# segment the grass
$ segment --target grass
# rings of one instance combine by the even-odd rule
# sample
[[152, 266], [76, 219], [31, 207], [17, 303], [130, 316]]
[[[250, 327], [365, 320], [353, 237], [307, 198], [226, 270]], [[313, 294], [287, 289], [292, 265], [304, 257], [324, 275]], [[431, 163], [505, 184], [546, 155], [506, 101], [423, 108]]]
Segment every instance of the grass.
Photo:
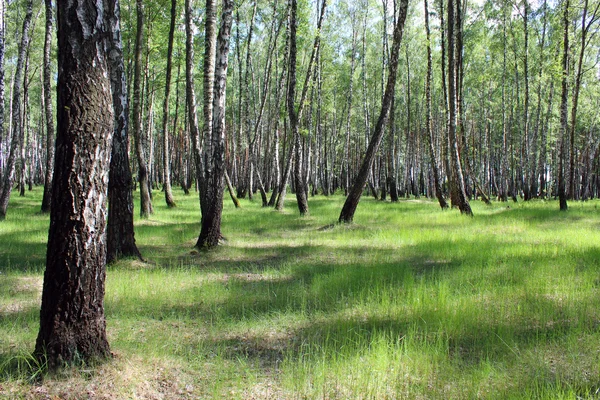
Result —
[[226, 398], [425, 399], [596, 398], [600, 392], [600, 217], [598, 201], [570, 204], [570, 211], [560, 214], [557, 202], [497, 203], [489, 207], [473, 201], [474, 218], [465, 218], [456, 211], [441, 212], [435, 202], [412, 199], [390, 204], [364, 197], [355, 216], [355, 225], [335, 225], [344, 199], [336, 196], [310, 198], [310, 217], [299, 217], [291, 195], [283, 213], [261, 208], [259, 202], [242, 201], [243, 208], [236, 209], [226, 200], [222, 226], [228, 242], [216, 250], [198, 253], [192, 250], [199, 232], [198, 198], [175, 191], [178, 207], [170, 210], [157, 192], [153, 217], [136, 223], [136, 238], [146, 261], [122, 260], [108, 267], [105, 305], [109, 339], [115, 358], [101, 365], [67, 370], [35, 381], [43, 366], [32, 365], [30, 356], [37, 332], [48, 217], [38, 213], [42, 190], [38, 187], [23, 198], [12, 197], [6, 221], [0, 223], [0, 398], [182, 398]]

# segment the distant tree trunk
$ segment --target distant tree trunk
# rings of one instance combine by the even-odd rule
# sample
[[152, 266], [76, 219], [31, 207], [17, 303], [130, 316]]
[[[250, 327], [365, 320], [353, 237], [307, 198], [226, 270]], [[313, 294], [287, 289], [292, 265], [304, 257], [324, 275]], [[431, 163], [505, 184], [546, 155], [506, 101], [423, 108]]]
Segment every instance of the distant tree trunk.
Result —
[[302, 151], [301, 140], [299, 130], [299, 123], [295, 105], [296, 75], [296, 66], [297, 48], [296, 44], [297, 16], [297, 0], [291, 0], [290, 23], [290, 45], [289, 68], [289, 76], [288, 93], [287, 98], [288, 102], [287, 106], [290, 123], [290, 127], [293, 137], [295, 160], [295, 164], [294, 181], [298, 208], [301, 215], [308, 214], [308, 205], [301, 175], [302, 157]]
[[41, 212], [46, 213], [50, 212], [51, 204], [51, 186], [53, 173], [54, 159], [54, 151], [55, 131], [53, 113], [51, 90], [51, 50], [53, 30], [53, 21], [52, 0], [45, 0], [45, 9], [46, 17], [43, 66], [43, 85], [44, 111], [46, 126], [46, 148], [47, 152], [46, 163], [46, 168], [43, 197], [42, 199]]
[[125, 71], [120, 23], [120, 0], [106, 0], [105, 4], [107, 35], [107, 58], [112, 91], [112, 101], [114, 113], [114, 131], [108, 188], [108, 200], [109, 204], [107, 230], [107, 262], [111, 262], [121, 257], [136, 257], [142, 259], [135, 241], [134, 227], [133, 181], [130, 168], [128, 147], [129, 129], [129, 107]]
[[[203, 182], [204, 170], [203, 166], [202, 143], [199, 130], [196, 103], [193, 68], [194, 58], [193, 33], [191, 21], [192, 6], [191, 5], [192, 0], [185, 0], [185, 15], [186, 37], [186, 97], [188, 117], [194, 164], [194, 168], [195, 176], [200, 188], [204, 187]], [[203, 193], [200, 189], [199, 195], [201, 210], [203, 213]], [[207, 16], [212, 11], [207, 9]]]
[[16, 160], [19, 149], [19, 142], [22, 135], [23, 125], [21, 106], [21, 94], [23, 79], [23, 72], [27, 49], [29, 44], [30, 38], [29, 36], [33, 11], [33, 0], [28, 0], [26, 12], [23, 22], [21, 41], [18, 52], [17, 62], [15, 70], [13, 86], [12, 111], [12, 137], [9, 156], [7, 163], [0, 193], [0, 221], [5, 219], [9, 201], [12, 190]]
[[137, 22], [137, 28], [135, 45], [134, 68], [133, 118], [135, 145], [136, 153], [138, 164], [138, 179], [140, 187], [140, 217], [147, 218], [153, 213], [153, 209], [150, 194], [149, 173], [148, 166], [145, 159], [143, 146], [142, 133], [141, 87], [142, 50], [143, 28], [143, 5], [142, 0], [136, 0]]
[[[259, 187], [263, 204], [263, 208], [269, 206], [263, 181], [259, 169], [258, 162], [254, 146], [257, 139], [263, 118], [266, 104], [268, 97], [268, 92], [272, 75], [272, 66], [273, 54], [276, 47], [277, 41], [281, 28], [283, 20], [276, 23], [276, 6], [274, 6], [273, 17], [267, 52], [267, 56], [265, 68], [265, 76], [263, 85], [262, 94], [257, 119], [254, 126], [252, 137], [250, 135], [251, 130], [250, 123], [249, 112], [246, 113], [246, 120], [250, 156], [250, 160], [253, 166], [258, 179]], [[255, 2], [255, 10], [257, 4]], [[255, 21], [253, 16], [252, 21]]]
[[448, 120], [449, 125], [448, 129], [450, 144], [451, 165], [454, 185], [455, 197], [458, 202], [457, 206], [461, 212], [468, 215], [473, 215], [467, 198], [460, 159], [456, 125], [457, 117], [456, 107], [458, 90], [456, 76], [457, 67], [460, 63], [459, 57], [461, 57], [459, 53], [462, 49], [456, 49], [456, 34], [460, 34], [460, 11], [455, 3], [461, 0], [448, 0], [447, 14], [448, 38]]
[[172, 59], [174, 35], [177, 12], [177, 0], [171, 0], [171, 15], [169, 35], [165, 84], [165, 91], [163, 107], [163, 119], [162, 123], [163, 143], [163, 187], [165, 194], [165, 200], [168, 207], [171, 208], [176, 207], [172, 192], [171, 183], [170, 158], [169, 143], [168, 121], [169, 119], [169, 105], [171, 88], [172, 66]]
[[564, 164], [566, 155], [565, 152], [565, 138], [568, 127], [568, 80], [569, 36], [569, 0], [566, 0], [564, 5], [563, 18], [563, 29], [564, 27], [563, 43], [561, 93], [560, 119], [558, 167], [558, 189], [559, 205], [560, 211], [568, 211], [565, 175], [565, 168]]
[[4, 0], [0, 0], [0, 197], [2, 192], [5, 155], [3, 146], [4, 140], [4, 135], [6, 132], [4, 128], [5, 116], [5, 104], [4, 106], [5, 98], [5, 57], [5, 4]]
[[542, 112], [542, 79], [545, 61], [545, 56], [544, 52], [547, 26], [547, 1], [544, 1], [543, 10], [543, 21], [541, 38], [539, 44], [539, 49], [540, 59], [538, 67], [537, 102], [535, 127], [532, 139], [531, 148], [531, 152], [532, 154], [530, 159], [529, 182], [530, 192], [532, 197], [541, 197], [543, 193], [543, 188], [538, 188], [538, 175], [543, 167], [543, 163], [540, 159], [539, 150], [539, 134], [541, 129], [540, 124]]
[[351, 130], [352, 109], [353, 95], [353, 79], [355, 67], [357, 34], [357, 28], [356, 26], [358, 22], [355, 13], [349, 17], [351, 17], [352, 33], [352, 38], [350, 66], [349, 86], [347, 96], [347, 105], [346, 134], [344, 150], [344, 158], [342, 168], [344, 172], [344, 191], [347, 196], [350, 185], [350, 174], [349, 169], [350, 165], [349, 154]]
[[[251, 117], [250, 113], [251, 91], [250, 72], [252, 68], [252, 41], [254, 29], [254, 23], [257, 11], [258, 1], [254, 0], [252, 15], [249, 22], [249, 26], [246, 43], [246, 57], [243, 78], [239, 83], [243, 86], [243, 90], [240, 94], [240, 99], [243, 99], [243, 109], [240, 110], [243, 116], [241, 119], [245, 128], [247, 140], [245, 172], [243, 178], [245, 181], [243, 184], [247, 189], [249, 200], [253, 201], [254, 185], [254, 173], [258, 166], [254, 161], [254, 156], [255, 148], [254, 146], [256, 135], [251, 139]], [[241, 49], [237, 53], [241, 53]], [[240, 127], [240, 132], [243, 130]], [[239, 15], [236, 17], [239, 19]]]
[[[224, 0], [221, 25], [216, 43], [216, 48], [214, 76], [214, 96], [212, 106], [212, 115], [213, 119], [211, 133], [207, 139], [211, 142], [207, 154], [205, 166], [205, 181], [204, 190], [206, 198], [205, 209], [202, 216], [200, 235], [196, 247], [201, 248], [216, 247], [223, 238], [221, 232], [221, 221], [223, 202], [225, 163], [225, 122], [226, 84], [228, 65], [229, 43], [232, 20], [233, 0]], [[206, 46], [210, 46], [214, 40], [207, 36]], [[207, 0], [207, 9], [209, 9], [209, 4], [213, 0]]]
[[[531, 165], [535, 163], [532, 159], [533, 155], [531, 149], [532, 145], [532, 141], [530, 137], [530, 118], [529, 105], [530, 101], [529, 74], [529, 31], [528, 27], [529, 19], [529, 5], [528, 0], [523, 0], [524, 5], [523, 18], [524, 40], [523, 70], [524, 78], [524, 98], [523, 121], [524, 151], [525, 149], [524, 159], [525, 167], [523, 172], [522, 170], [523, 175], [528, 174], [530, 170]], [[524, 194], [524, 199], [529, 200], [535, 195], [531, 193], [531, 187], [528, 180], [526, 178], [523, 184]]]
[[440, 179], [437, 161], [436, 159], [434, 146], [431, 110], [431, 92], [432, 70], [432, 62], [430, 38], [429, 17], [428, 5], [427, 0], [424, 0], [425, 20], [427, 47], [427, 64], [426, 89], [426, 126], [427, 134], [426, 134], [432, 166], [434, 183], [435, 194], [442, 209], [447, 209], [448, 205], [443, 196], [440, 183]]
[[505, 7], [503, 7], [503, 21], [502, 25], [503, 35], [503, 53], [502, 76], [502, 98], [501, 102], [502, 116], [502, 150], [500, 164], [501, 174], [501, 187], [499, 197], [501, 201], [507, 201], [509, 188], [508, 179], [508, 148], [506, 106], [506, 71], [507, 57], [506, 20], [506, 14]]
[[351, 223], [369, 174], [376, 153], [381, 141], [388, 116], [393, 97], [394, 97], [400, 45], [408, 6], [408, 0], [400, 0], [398, 19], [394, 28], [393, 41], [389, 65], [389, 72], [379, 117], [360, 169], [343, 207], [338, 222]]
[[240, 208], [241, 206], [239, 201], [236, 195], [235, 195], [233, 187], [228, 173], [226, 169], [225, 169], [224, 173], [224, 177], [229, 194], [231, 199], [234, 204], [235, 208]]
[[105, 53], [103, 23], [104, 3], [100, 0], [84, 0], [83, 3], [66, 3], [57, 8], [58, 26], [58, 84], [57, 117], [58, 127], [55, 172], [52, 188], [52, 203], [47, 256], [40, 316], [40, 328], [36, 343], [35, 354], [40, 361], [47, 361], [51, 370], [78, 360], [86, 362], [110, 356], [103, 305], [104, 300], [106, 251], [105, 232], [107, 186], [113, 127], [113, 114], [110, 84]]
[[590, 20], [587, 20], [588, 12], [588, 0], [584, 0], [583, 10], [581, 24], [581, 40], [580, 49], [575, 77], [572, 97], [570, 133], [570, 141], [569, 186], [568, 197], [572, 199], [579, 199], [580, 186], [575, 183], [580, 178], [576, 178], [576, 172], [575, 136], [577, 119], [578, 103], [583, 74], [584, 74], [583, 67], [585, 51], [589, 43], [588, 38], [589, 31], [593, 24], [598, 21], [598, 12], [600, 7], [600, 3], [596, 3], [596, 6], [592, 13]]
[[205, 42], [203, 66], [203, 114], [204, 118], [202, 132], [202, 143], [204, 143], [202, 155], [202, 176], [199, 180], [200, 196], [201, 201], [202, 219], [204, 219], [204, 215], [208, 210], [207, 182], [206, 181], [208, 175], [212, 173], [212, 170], [210, 158], [212, 154], [213, 111], [215, 68], [216, 49], [217, 45], [216, 34], [216, 0], [206, 0], [205, 13]]
[[547, 139], [547, 135], [549, 127], [550, 118], [552, 114], [553, 105], [554, 89], [554, 80], [551, 80], [549, 92], [550, 92], [546, 111], [545, 122], [542, 128], [541, 140], [540, 147], [540, 152], [538, 169], [540, 184], [540, 197], [544, 197], [547, 195], [546, 190], [546, 163], [547, 153], [546, 149]]
[[315, 60], [320, 44], [320, 39], [321, 29], [324, 18], [327, 5], [327, 0], [323, 0], [317, 25], [317, 31], [308, 65], [298, 110], [295, 107], [296, 69], [297, 47], [296, 49], [297, 0], [291, 0], [290, 23], [290, 44], [289, 67], [288, 104], [288, 114], [290, 121], [290, 128], [293, 136], [294, 148], [294, 181], [298, 208], [301, 215], [306, 215], [309, 213], [307, 195], [306, 181], [302, 170], [303, 164], [302, 158], [303, 156], [302, 143], [299, 131], [299, 122], [306, 102], [306, 98]]

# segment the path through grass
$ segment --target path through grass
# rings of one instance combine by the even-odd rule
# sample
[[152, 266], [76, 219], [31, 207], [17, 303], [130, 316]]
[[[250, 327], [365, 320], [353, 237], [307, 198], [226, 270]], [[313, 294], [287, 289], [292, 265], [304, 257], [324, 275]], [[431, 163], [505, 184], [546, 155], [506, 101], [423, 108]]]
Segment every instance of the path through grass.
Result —
[[570, 212], [559, 214], [557, 202], [497, 203], [490, 207], [474, 202], [475, 218], [465, 218], [455, 211], [441, 212], [434, 201], [406, 200], [393, 204], [363, 198], [352, 226], [335, 225], [344, 198], [310, 198], [311, 217], [299, 217], [292, 199], [283, 213], [261, 208], [259, 202], [242, 201], [243, 209], [235, 209], [226, 201], [223, 223], [226, 245], [208, 253], [192, 251], [199, 231], [198, 197], [176, 192], [178, 209], [166, 209], [158, 195], [155, 216], [136, 223], [136, 239], [147, 262], [124, 260], [108, 267], [106, 305], [109, 340], [115, 356], [110, 362], [91, 368], [73, 369], [31, 385], [28, 365], [37, 332], [48, 218], [38, 214], [42, 190], [38, 187], [24, 198], [12, 197], [7, 221], [0, 223], [0, 397], [17, 398], [240, 398], [325, 398], [329, 399], [368, 398], [586, 398], [600, 393], [600, 216], [597, 201], [570, 204]]

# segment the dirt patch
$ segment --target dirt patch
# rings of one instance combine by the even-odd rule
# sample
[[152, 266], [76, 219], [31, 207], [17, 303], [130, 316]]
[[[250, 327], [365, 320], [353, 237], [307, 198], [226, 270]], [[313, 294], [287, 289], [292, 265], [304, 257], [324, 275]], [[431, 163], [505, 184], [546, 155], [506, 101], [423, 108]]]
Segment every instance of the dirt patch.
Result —
[[0, 386], [0, 398], [7, 398], [39, 400], [70, 400], [83, 399], [114, 400], [126, 398], [156, 400], [171, 399], [178, 400], [203, 398], [203, 390], [202, 377], [195, 376], [178, 366], [155, 360], [144, 360], [134, 357], [117, 355], [114, 359], [94, 369], [86, 370], [76, 368], [58, 373], [54, 376], [49, 376], [39, 384], [31, 385], [21, 382], [10, 382]]
[[284, 359], [286, 350], [293, 345], [294, 337], [290, 331], [273, 329], [266, 332], [254, 333], [256, 332], [249, 332], [242, 334], [232, 335], [225, 338], [225, 342], [229, 345], [226, 351], [230, 357], [235, 358], [242, 356], [255, 363], [266, 373], [269, 374], [277, 370], [278, 366]]

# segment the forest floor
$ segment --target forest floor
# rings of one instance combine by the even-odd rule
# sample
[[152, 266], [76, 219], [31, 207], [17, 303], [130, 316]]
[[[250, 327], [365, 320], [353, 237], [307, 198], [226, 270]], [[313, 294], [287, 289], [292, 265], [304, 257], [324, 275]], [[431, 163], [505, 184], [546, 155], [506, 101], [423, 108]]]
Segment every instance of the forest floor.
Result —
[[310, 216], [299, 217], [293, 195], [289, 195], [284, 213], [261, 208], [260, 201], [242, 200], [242, 209], [235, 209], [226, 199], [222, 230], [228, 241], [215, 251], [198, 252], [193, 249], [199, 230], [198, 196], [175, 191], [178, 208], [168, 209], [160, 192], [154, 192], [155, 213], [150, 219], [136, 222], [136, 240], [146, 261], [124, 260], [108, 266], [105, 305], [108, 335], [114, 357], [101, 365], [72, 367], [49, 376], [30, 358], [39, 326], [39, 311], [49, 216], [38, 214], [42, 188], [37, 188], [11, 200], [6, 221], [0, 222], [0, 398], [51, 399], [282, 399], [311, 398], [338, 399], [597, 398], [600, 392], [600, 222], [599, 201], [571, 202], [569, 211], [561, 214], [555, 201], [484, 204], [472, 201], [475, 218], [463, 217], [456, 211], [441, 211], [434, 201], [414, 199], [392, 203], [363, 198], [351, 226], [335, 224], [344, 200], [341, 196], [309, 198]]

